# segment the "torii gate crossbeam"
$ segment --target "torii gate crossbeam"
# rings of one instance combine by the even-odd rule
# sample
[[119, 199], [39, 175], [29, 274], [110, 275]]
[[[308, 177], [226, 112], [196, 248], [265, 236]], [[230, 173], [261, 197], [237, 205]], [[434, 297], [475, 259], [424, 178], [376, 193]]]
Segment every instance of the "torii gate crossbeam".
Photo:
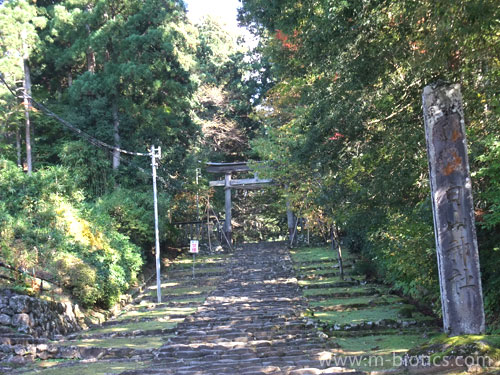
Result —
[[210, 187], [224, 187], [225, 191], [225, 217], [224, 230], [227, 240], [231, 245], [232, 239], [232, 228], [231, 224], [232, 214], [231, 189], [239, 189], [243, 190], [260, 189], [272, 183], [273, 181], [269, 179], [259, 179], [256, 173], [254, 178], [248, 179], [232, 179], [232, 173], [241, 172], [248, 172], [252, 170], [248, 167], [247, 162], [236, 162], [232, 163], [207, 163], [207, 172], [212, 173], [225, 174], [225, 180], [210, 181]]

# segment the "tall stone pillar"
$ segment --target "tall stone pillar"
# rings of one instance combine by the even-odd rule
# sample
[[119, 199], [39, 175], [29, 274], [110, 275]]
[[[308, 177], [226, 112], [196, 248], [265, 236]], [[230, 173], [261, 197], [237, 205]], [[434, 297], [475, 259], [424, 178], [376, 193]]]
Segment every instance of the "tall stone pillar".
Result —
[[437, 254], [444, 328], [447, 333], [453, 336], [464, 334], [479, 334], [485, 331], [485, 321], [474, 213], [467, 148], [462, 98], [459, 84], [436, 84], [425, 87], [423, 95], [423, 107], [429, 166]]
[[231, 188], [231, 173], [226, 173], [225, 176], [225, 220], [224, 231], [226, 235], [227, 239], [230, 245], [232, 242], [232, 230], [231, 221], [232, 217]]

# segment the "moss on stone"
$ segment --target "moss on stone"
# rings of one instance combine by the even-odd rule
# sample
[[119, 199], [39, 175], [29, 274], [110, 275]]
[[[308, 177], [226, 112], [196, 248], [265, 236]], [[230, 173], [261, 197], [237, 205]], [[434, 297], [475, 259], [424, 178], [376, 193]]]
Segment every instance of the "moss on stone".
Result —
[[43, 368], [43, 363], [38, 363], [36, 367], [32, 367], [29, 371], [24, 372], [21, 374], [31, 374], [35, 372], [41, 375], [66, 375], [70, 374], [87, 375], [112, 375], [121, 373], [128, 370], [139, 370], [150, 366], [152, 362], [146, 361], [142, 362], [122, 361], [106, 361], [91, 363], [74, 361], [74, 365], [68, 365], [67, 363], [61, 366], [55, 366], [47, 368]]
[[127, 338], [118, 338], [96, 339], [83, 339], [75, 341], [67, 341], [60, 344], [63, 346], [91, 347], [108, 348], [121, 348], [144, 349], [153, 349], [161, 347], [169, 336], [161, 335], [163, 336], [146, 336], [134, 337], [133, 339]]
[[414, 349], [411, 354], [416, 355], [424, 353], [431, 356], [431, 360], [439, 361], [446, 357], [454, 357], [458, 356], [469, 357], [475, 357], [479, 356], [485, 358], [489, 358], [492, 362], [496, 362], [500, 361], [500, 335], [465, 335], [450, 337], [444, 334], [442, 334], [435, 337], [426, 344]]
[[151, 331], [155, 330], [175, 328], [177, 324], [184, 319], [160, 320], [156, 320], [141, 322], [136, 322], [120, 325], [115, 325], [94, 329], [89, 330], [82, 333], [82, 336], [100, 335], [118, 333], [123, 333], [137, 331]]
[[362, 305], [364, 304], [368, 306], [372, 305], [383, 304], [395, 304], [400, 303], [403, 301], [400, 297], [393, 295], [384, 295], [375, 297], [371, 296], [365, 296], [355, 297], [339, 298], [327, 299], [320, 301], [310, 301], [310, 307], [346, 306], [353, 305]]
[[[360, 309], [346, 309], [342, 311], [319, 311], [314, 313], [316, 318], [329, 323], [333, 323], [341, 325], [350, 324], [357, 324], [370, 321], [374, 322], [382, 320], [405, 320], [398, 316], [398, 312], [400, 308], [398, 305], [379, 306]], [[415, 313], [412, 320], [419, 321], [435, 320], [431, 317], [425, 316], [419, 313]]]
[[332, 294], [333, 295], [341, 293], [347, 293], [355, 295], [358, 294], [370, 294], [375, 295], [382, 294], [387, 291], [387, 289], [377, 285], [361, 287], [344, 287], [330, 288], [308, 289], [303, 291], [304, 296], [311, 296]]
[[194, 313], [198, 309], [190, 307], [172, 307], [156, 309], [155, 308], [151, 309], [145, 307], [142, 309], [125, 312], [118, 316], [116, 320], [119, 321], [129, 319], [155, 318], [168, 316], [175, 315], [189, 315]]

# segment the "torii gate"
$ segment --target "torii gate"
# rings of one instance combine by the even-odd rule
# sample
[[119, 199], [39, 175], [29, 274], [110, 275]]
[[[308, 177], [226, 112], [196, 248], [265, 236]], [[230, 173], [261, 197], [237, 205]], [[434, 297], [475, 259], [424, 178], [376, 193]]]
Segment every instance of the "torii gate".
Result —
[[212, 173], [225, 174], [225, 180], [210, 181], [210, 187], [224, 187], [225, 191], [225, 217], [224, 230], [227, 240], [231, 245], [232, 239], [232, 229], [231, 222], [232, 214], [231, 189], [239, 189], [244, 190], [261, 189], [273, 182], [271, 179], [259, 179], [256, 172], [254, 172], [254, 178], [246, 179], [232, 179], [232, 174], [239, 172], [250, 172], [251, 170], [247, 162], [217, 163], [208, 162], [207, 164], [207, 172]]

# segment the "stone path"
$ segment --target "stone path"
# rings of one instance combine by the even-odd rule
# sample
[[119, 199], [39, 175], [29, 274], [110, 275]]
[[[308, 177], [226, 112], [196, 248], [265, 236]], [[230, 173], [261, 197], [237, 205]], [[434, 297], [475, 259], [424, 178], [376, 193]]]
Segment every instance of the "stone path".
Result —
[[228, 262], [225, 266], [228, 270], [216, 291], [209, 296], [203, 306], [193, 315], [177, 326], [177, 335], [173, 337], [155, 353], [155, 361], [152, 368], [123, 372], [128, 375], [151, 374], [239, 374], [243, 375], [258, 374], [336, 374], [356, 371], [338, 368], [325, 368], [319, 361], [325, 350], [325, 340], [313, 325], [307, 325], [307, 320], [301, 316], [307, 307], [307, 303], [301, 296], [289, 254], [284, 245], [262, 244], [240, 249]]
[[[300, 249], [291, 253], [284, 244], [266, 243], [243, 246], [230, 255], [205, 256], [202, 262], [197, 264], [196, 279], [192, 279], [190, 258], [185, 259], [166, 271], [162, 279], [163, 304], [154, 304], [156, 293], [153, 285], [148, 289], [118, 317], [88, 331], [69, 336], [62, 342], [50, 343], [67, 362], [49, 369], [42, 369], [36, 366], [16, 372], [20, 374], [64, 375], [68, 374], [175, 375], [269, 374], [298, 375], [331, 374], [367, 374], [370, 369], [347, 363], [339, 367], [337, 362], [329, 360], [345, 356], [388, 355], [389, 351], [408, 348], [410, 342], [424, 340], [433, 323], [424, 317], [400, 317], [397, 312], [405, 306], [400, 298], [389, 293], [385, 287], [365, 283], [361, 277], [350, 275], [344, 280], [338, 279], [334, 254], [327, 249]], [[351, 273], [352, 263], [346, 261], [347, 274]], [[361, 368], [366, 371], [356, 370], [347, 367]]]

